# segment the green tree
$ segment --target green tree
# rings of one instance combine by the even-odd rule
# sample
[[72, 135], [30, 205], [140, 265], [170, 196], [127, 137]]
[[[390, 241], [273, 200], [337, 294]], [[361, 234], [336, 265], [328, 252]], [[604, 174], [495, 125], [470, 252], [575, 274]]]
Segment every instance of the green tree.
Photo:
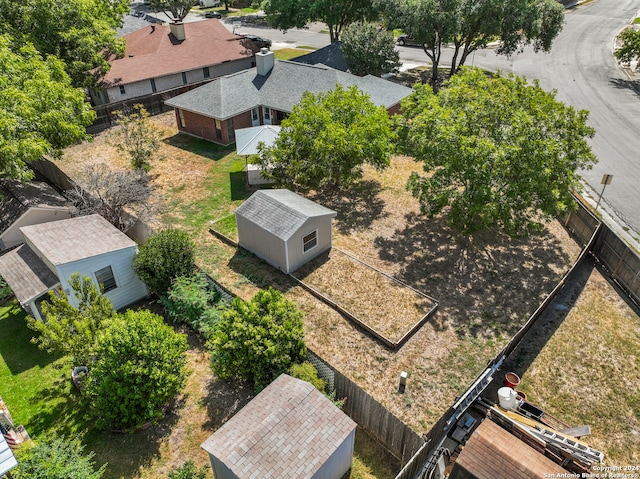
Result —
[[622, 42], [622, 46], [614, 52], [615, 57], [622, 63], [629, 63], [634, 60], [640, 61], [640, 30], [636, 30], [631, 28], [625, 30], [620, 34], [619, 38]]
[[316, 21], [325, 23], [329, 29], [330, 39], [332, 43], [339, 41], [342, 30], [351, 23], [359, 21], [373, 20], [379, 15], [373, 7], [371, 0], [267, 0], [263, 6], [265, 12], [268, 16], [269, 23], [275, 28], [286, 30], [293, 28], [304, 28], [308, 23]]
[[362, 176], [364, 163], [381, 170], [388, 166], [393, 148], [393, 134], [388, 114], [383, 106], [376, 106], [354, 86], [347, 89], [338, 84], [336, 89], [326, 93], [313, 94], [307, 91], [294, 107], [289, 117], [282, 122], [282, 129], [274, 145], [263, 149], [258, 160], [262, 166], [264, 176], [272, 178], [280, 185], [293, 185], [303, 188], [339, 187], [351, 183]]
[[199, 469], [198, 470], [193, 460], [188, 460], [180, 467], [174, 470], [169, 472], [168, 477], [170, 479], [207, 479], [207, 474], [208, 466], [206, 465]]
[[425, 52], [432, 63], [432, 84], [437, 84], [442, 48], [449, 43], [454, 49], [450, 71], [451, 75], [457, 73], [470, 54], [478, 49], [486, 47], [489, 42], [499, 40], [498, 54], [511, 55], [526, 45], [532, 44], [535, 50], [549, 51], [553, 40], [561, 31], [564, 20], [563, 6], [555, 0], [401, 0], [395, 2], [376, 1], [384, 12], [388, 27], [400, 29], [421, 43]]
[[190, 276], [194, 268], [195, 249], [194, 244], [186, 232], [171, 228], [159, 232], [149, 238], [145, 244], [141, 246], [139, 252], [133, 260], [133, 268], [140, 279], [146, 284], [150, 291], [157, 293], [164, 293], [170, 286], [173, 279], [180, 276]]
[[318, 377], [318, 372], [313, 364], [308, 361], [304, 361], [304, 362], [291, 365], [288, 374], [294, 377], [310, 383], [317, 389], [324, 394], [326, 394], [327, 382]]
[[75, 87], [94, 87], [109, 69], [108, 58], [110, 54], [124, 54], [124, 40], [116, 38], [116, 28], [121, 25], [124, 15], [129, 13], [129, 0], [22, 0], [18, 2], [14, 0], [0, 0], [0, 23], [3, 31], [13, 35], [21, 45], [32, 43], [43, 56], [54, 55], [64, 62], [65, 67]]
[[85, 127], [93, 122], [95, 114], [84, 100], [84, 93], [79, 89], [72, 87], [70, 80], [64, 69], [64, 64], [53, 57], [48, 57], [44, 60], [31, 44], [18, 48], [10, 35], [0, 35], [0, 177], [11, 177], [21, 179], [30, 179], [33, 175], [27, 164], [49, 154], [59, 158], [63, 148], [87, 138]]
[[138, 428], [148, 421], [162, 417], [163, 410], [185, 385], [187, 373], [186, 366], [186, 351], [188, 347], [186, 337], [177, 333], [163, 322], [163, 318], [147, 310], [129, 311], [114, 318], [106, 329], [100, 333], [98, 339], [97, 358], [89, 374], [86, 391], [92, 408], [97, 418], [97, 427], [131, 431]]
[[141, 169], [148, 172], [151, 167], [150, 161], [157, 152], [160, 147], [161, 135], [155, 126], [153, 126], [149, 120], [149, 114], [142, 104], [134, 104], [132, 112], [126, 113], [120, 110], [113, 112], [116, 124], [120, 127], [115, 131], [113, 141], [115, 146], [122, 152], [127, 154], [134, 169]]
[[342, 50], [350, 70], [353, 74], [361, 76], [370, 75], [378, 76], [396, 71], [400, 65], [399, 54], [396, 49], [392, 32], [385, 29], [374, 23], [353, 23], [345, 29], [342, 39]]
[[398, 123], [404, 152], [423, 162], [426, 175], [412, 174], [407, 187], [420, 202], [422, 212], [432, 217], [447, 209], [450, 226], [466, 235], [494, 227], [502, 227], [510, 236], [524, 236], [542, 230], [542, 223], [568, 211], [575, 205], [571, 192], [581, 189], [577, 169], [589, 169], [596, 161], [586, 140], [594, 135], [594, 130], [586, 124], [588, 114], [586, 110], [577, 111], [556, 100], [553, 93], [546, 92], [536, 84], [528, 85], [526, 79], [514, 76], [489, 78], [479, 69], [466, 69], [457, 75], [436, 95], [429, 86], [419, 86], [414, 93], [403, 102], [403, 116]]
[[84, 453], [84, 446], [78, 438], [68, 438], [54, 434], [40, 440], [36, 440], [34, 446], [29, 448], [22, 448], [17, 452], [18, 462], [18, 467], [11, 471], [12, 477], [16, 479], [100, 479], [104, 474], [106, 463], [96, 470], [93, 459], [95, 452]]
[[77, 366], [82, 365], [90, 366], [93, 359], [96, 355], [97, 334], [106, 327], [115, 314], [111, 301], [101, 293], [89, 277], [81, 278], [76, 272], [70, 279], [69, 284], [78, 303], [77, 307], [71, 304], [65, 295], [54, 291], [49, 292], [49, 300], [42, 303], [42, 311], [46, 318], [45, 322], [27, 315], [27, 325], [40, 334], [31, 340], [42, 349], [70, 356], [73, 364]]
[[212, 349], [212, 368], [215, 374], [224, 379], [231, 378], [241, 378], [253, 380], [257, 388], [263, 388], [283, 372], [287, 372], [293, 363], [304, 361], [306, 350], [302, 319], [302, 314], [294, 303], [285, 298], [280, 292], [271, 288], [266, 291], [260, 291], [248, 303], [236, 297], [229, 308], [223, 312], [217, 328], [209, 344]]
[[181, 22], [187, 15], [193, 6], [194, 4], [193, 0], [151, 0], [150, 3], [153, 7], [164, 12], [172, 22]]

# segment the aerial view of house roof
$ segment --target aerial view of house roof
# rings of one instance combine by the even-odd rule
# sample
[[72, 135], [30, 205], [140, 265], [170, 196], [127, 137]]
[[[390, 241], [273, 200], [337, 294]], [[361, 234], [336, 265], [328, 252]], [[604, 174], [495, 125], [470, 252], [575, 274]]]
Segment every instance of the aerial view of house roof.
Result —
[[282, 374], [202, 444], [202, 448], [232, 471], [235, 477], [277, 478], [295, 478], [312, 477], [355, 430], [356, 424], [310, 383]]
[[37, 248], [53, 265], [60, 265], [114, 251], [136, 246], [135, 242], [129, 238], [100, 215], [96, 214], [24, 227], [20, 229], [27, 240]]
[[33, 207], [51, 208], [60, 207], [69, 207], [69, 202], [52, 187], [46, 183], [37, 181], [27, 182], [24, 183], [17, 180], [5, 178], [0, 181], [0, 233], [9, 227], [23, 214]]
[[217, 79], [207, 84], [166, 101], [167, 105], [196, 113], [221, 119], [227, 119], [249, 110], [257, 105], [263, 105], [279, 111], [290, 112], [295, 104], [299, 102], [303, 94], [308, 91], [315, 94], [332, 90], [339, 84], [345, 87], [357, 86], [359, 90], [365, 93], [375, 105], [389, 108], [413, 92], [411, 88], [370, 75], [360, 77], [319, 64], [315, 65], [276, 60], [270, 72], [266, 75], [259, 75], [256, 67]]
[[338, 41], [330, 44], [324, 47], [307, 54], [291, 59], [292, 62], [303, 63], [311, 65], [321, 64], [340, 71], [347, 71], [349, 67], [342, 51], [342, 42]]
[[185, 39], [179, 42], [171, 33], [169, 25], [151, 25], [124, 36], [126, 43], [126, 51], [122, 58], [112, 57], [109, 61], [112, 67], [103, 80], [107, 84], [124, 84], [186, 71], [211, 65], [253, 56], [255, 52], [250, 43], [241, 37], [230, 32], [216, 19], [204, 20], [204, 21], [184, 23]]
[[337, 213], [331, 209], [327, 208], [286, 189], [273, 189], [271, 190], [258, 190], [237, 209], [236, 213], [246, 218], [282, 240], [286, 240], [300, 228], [309, 218], [323, 216], [335, 217]]

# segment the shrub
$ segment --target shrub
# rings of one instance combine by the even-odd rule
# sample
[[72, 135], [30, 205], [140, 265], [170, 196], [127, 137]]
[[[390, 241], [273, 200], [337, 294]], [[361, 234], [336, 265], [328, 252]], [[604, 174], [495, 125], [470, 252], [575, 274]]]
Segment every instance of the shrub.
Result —
[[96, 470], [93, 459], [95, 452], [83, 453], [84, 447], [78, 438], [68, 439], [62, 436], [53, 435], [43, 440], [38, 440], [34, 446], [28, 449], [21, 448], [18, 452], [19, 466], [11, 472], [15, 479], [100, 479], [104, 473], [106, 463]]
[[282, 293], [271, 288], [267, 291], [260, 291], [247, 303], [236, 297], [229, 309], [222, 312], [220, 321], [209, 344], [212, 349], [212, 368], [215, 374], [222, 378], [243, 378], [253, 380], [258, 389], [267, 385], [280, 374], [288, 371], [293, 363], [303, 361], [306, 354], [302, 318], [302, 314], [294, 303], [283, 297]]
[[174, 279], [171, 284], [171, 287], [166, 295], [161, 296], [161, 302], [166, 309], [168, 317], [174, 322], [179, 323], [186, 323], [197, 330], [197, 324], [201, 319], [207, 310], [213, 305], [220, 300], [220, 296], [219, 292], [211, 287], [206, 277], [202, 272], [192, 276], [182, 276]]
[[204, 466], [198, 470], [193, 460], [189, 460], [181, 466], [173, 471], [170, 471], [168, 475], [169, 479], [206, 479], [208, 466]]
[[146, 422], [162, 416], [164, 408], [184, 386], [186, 381], [186, 359], [187, 341], [184, 335], [175, 333], [172, 328], [166, 325], [161, 317], [147, 310], [135, 311], [130, 310], [114, 319], [106, 330], [99, 335], [97, 352], [98, 356], [87, 381], [87, 394], [97, 419], [96, 426], [100, 428], [109, 428], [119, 430], [133, 430], [141, 426]]
[[310, 383], [322, 393], [326, 393], [327, 382], [318, 377], [318, 372], [311, 362], [305, 361], [306, 362], [293, 364], [289, 371], [289, 375]]
[[154, 235], [142, 246], [133, 261], [134, 270], [140, 279], [146, 284], [150, 291], [157, 293], [165, 292], [170, 287], [172, 279], [181, 276], [189, 276], [193, 272], [194, 266], [195, 249], [193, 243], [185, 231], [174, 229], [166, 229]]

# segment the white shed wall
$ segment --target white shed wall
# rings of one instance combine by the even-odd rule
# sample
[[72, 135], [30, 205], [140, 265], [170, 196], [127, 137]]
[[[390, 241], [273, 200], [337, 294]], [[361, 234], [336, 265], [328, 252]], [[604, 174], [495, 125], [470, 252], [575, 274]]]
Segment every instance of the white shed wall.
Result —
[[239, 479], [224, 463], [220, 461], [212, 455], [209, 455], [213, 473], [214, 479]]
[[132, 267], [132, 260], [137, 252], [137, 247], [133, 246], [129, 248], [93, 257], [58, 266], [57, 271], [58, 277], [70, 303], [77, 307], [77, 301], [69, 285], [69, 279], [73, 273], [79, 273], [81, 277], [88, 276], [93, 280], [94, 284], [98, 285], [95, 276], [95, 272], [107, 266], [111, 266], [116, 281], [117, 287], [105, 294], [111, 301], [115, 309], [120, 309], [146, 296], [148, 292], [145, 285], [135, 274]]
[[356, 428], [352, 432], [334, 452], [331, 456], [312, 477], [312, 479], [341, 479], [351, 467], [352, 463]]
[[239, 245], [243, 247], [269, 263], [287, 273], [289, 272], [286, 259], [286, 247], [285, 242], [268, 232], [253, 223], [240, 215], [236, 214], [238, 241]]
[[[289, 258], [289, 262], [290, 272], [294, 271], [301, 266], [315, 257], [331, 248], [331, 243], [332, 239], [331, 232], [332, 218], [328, 216], [311, 218], [287, 241], [287, 247]], [[317, 230], [317, 246], [305, 253], [303, 250], [303, 237], [315, 230]]]
[[0, 239], [6, 248], [8, 248], [25, 242], [22, 234], [19, 230], [20, 227], [34, 225], [64, 219], [69, 219], [71, 215], [69, 208], [62, 208], [56, 209], [50, 208], [32, 207], [19, 218], [0, 235]]

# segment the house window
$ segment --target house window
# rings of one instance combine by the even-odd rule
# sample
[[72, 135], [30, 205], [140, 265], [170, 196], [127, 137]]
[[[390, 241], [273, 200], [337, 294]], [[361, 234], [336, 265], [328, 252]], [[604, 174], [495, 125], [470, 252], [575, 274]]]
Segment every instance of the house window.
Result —
[[251, 110], [252, 120], [252, 122], [254, 122], [258, 120], [258, 108], [256, 107]]
[[271, 117], [271, 111], [269, 107], [264, 107], [264, 119], [268, 121], [270, 121]]
[[103, 292], [108, 292], [118, 287], [110, 265], [95, 272], [96, 281], [103, 287]]
[[125, 93], [125, 89], [124, 85], [121, 85], [119, 86], [120, 94], [124, 95], [126, 92]]
[[156, 79], [150, 79], [151, 86], [153, 94], [154, 93], [158, 92], [157, 91], [155, 80]]
[[182, 79], [183, 85], [187, 85], [187, 77], [185, 72], [182, 72]]
[[204, 78], [210, 78], [210, 71], [209, 67], [204, 67], [203, 70], [203, 74]]
[[305, 253], [317, 246], [317, 230], [314, 231], [308, 234], [303, 237], [303, 252]]
[[178, 113], [179, 119], [180, 127], [184, 128], [186, 127], [186, 123], [184, 115], [184, 111], [180, 109], [178, 109]]

